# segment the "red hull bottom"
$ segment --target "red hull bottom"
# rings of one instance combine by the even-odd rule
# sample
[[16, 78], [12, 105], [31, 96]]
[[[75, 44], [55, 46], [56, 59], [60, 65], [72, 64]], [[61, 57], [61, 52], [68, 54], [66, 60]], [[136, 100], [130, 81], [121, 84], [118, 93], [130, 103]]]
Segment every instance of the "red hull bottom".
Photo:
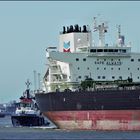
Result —
[[100, 111], [56, 111], [44, 112], [45, 117], [46, 116], [53, 122], [61, 129], [78, 129], [97, 130], [140, 130], [140, 110], [106, 110], [102, 111], [102, 110]]

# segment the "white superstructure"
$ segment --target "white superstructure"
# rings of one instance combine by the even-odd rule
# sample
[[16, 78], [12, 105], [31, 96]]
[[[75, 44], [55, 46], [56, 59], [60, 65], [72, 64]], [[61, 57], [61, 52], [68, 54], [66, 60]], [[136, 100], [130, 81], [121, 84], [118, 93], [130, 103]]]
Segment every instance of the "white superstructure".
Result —
[[99, 42], [98, 46], [92, 46], [92, 37], [91, 32], [88, 26], [84, 25], [82, 28], [77, 25], [68, 27], [67, 28], [63, 27], [63, 32], [60, 33], [60, 41], [58, 50], [54, 47], [48, 47], [46, 50], [46, 56], [48, 60], [48, 68], [46, 73], [44, 77], [45, 88], [48, 92], [53, 91], [59, 90], [63, 90], [67, 88], [74, 90], [78, 87], [81, 82], [87, 78], [91, 78], [96, 81], [108, 81], [121, 80], [125, 80], [129, 78], [132, 78], [134, 82], [140, 81], [140, 53], [131, 53], [131, 45], [125, 45], [124, 40], [124, 36], [122, 36], [120, 30], [120, 26], [118, 26], [118, 37], [117, 42], [114, 46], [110, 46], [104, 43], [105, 33], [107, 32], [108, 26], [103, 23], [99, 24], [101, 25], [96, 25], [96, 20], [94, 23], [94, 31], [99, 31]]

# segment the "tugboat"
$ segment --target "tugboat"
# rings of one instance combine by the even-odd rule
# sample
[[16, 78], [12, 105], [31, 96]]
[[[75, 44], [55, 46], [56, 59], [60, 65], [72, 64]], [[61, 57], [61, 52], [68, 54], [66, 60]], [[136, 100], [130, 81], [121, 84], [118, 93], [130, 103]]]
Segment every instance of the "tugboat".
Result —
[[46, 123], [44, 118], [41, 114], [38, 108], [36, 103], [35, 102], [35, 97], [31, 96], [29, 86], [31, 84], [28, 79], [26, 83], [27, 87], [27, 88], [23, 94], [24, 95], [20, 97], [20, 101], [21, 102], [17, 103], [17, 107], [14, 115], [11, 116], [11, 118], [13, 126], [30, 126], [28, 127], [35, 126], [44, 126], [49, 124], [48, 122]]

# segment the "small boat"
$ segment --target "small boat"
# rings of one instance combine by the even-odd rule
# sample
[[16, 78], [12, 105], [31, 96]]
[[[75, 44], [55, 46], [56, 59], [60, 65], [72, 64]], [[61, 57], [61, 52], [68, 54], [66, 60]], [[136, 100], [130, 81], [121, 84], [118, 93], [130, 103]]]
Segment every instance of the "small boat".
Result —
[[29, 87], [30, 83], [28, 79], [26, 83], [27, 87], [27, 88], [23, 94], [24, 95], [20, 97], [20, 101], [21, 102], [17, 103], [17, 107], [15, 113], [16, 114], [11, 115], [11, 119], [13, 126], [30, 126], [28, 127], [35, 126], [42, 126], [49, 125], [49, 122], [46, 122], [46, 121], [39, 110], [35, 101], [35, 97], [31, 96]]
[[0, 118], [1, 118], [5, 117], [5, 113], [1, 110], [0, 111]]

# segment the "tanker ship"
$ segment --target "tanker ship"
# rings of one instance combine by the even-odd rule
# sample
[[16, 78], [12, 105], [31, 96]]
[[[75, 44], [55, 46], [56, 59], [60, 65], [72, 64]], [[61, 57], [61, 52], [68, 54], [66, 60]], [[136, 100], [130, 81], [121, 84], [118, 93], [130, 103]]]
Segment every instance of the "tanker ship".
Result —
[[47, 65], [47, 69], [43, 79], [43, 85], [42, 90], [38, 90], [35, 95], [36, 101], [42, 113], [61, 129], [76, 129], [99, 130], [140, 130], [140, 53], [131, 51], [131, 43], [125, 43], [125, 36], [121, 34], [121, 27], [119, 24], [117, 27], [117, 37], [115, 43], [112, 45], [105, 43], [105, 35], [108, 31], [108, 26], [105, 21], [98, 24], [96, 18], [94, 18], [94, 22], [93, 33], [98, 35], [99, 37], [97, 45], [93, 39], [97, 37], [94, 35], [92, 40], [92, 32], [88, 25], [84, 25], [81, 28], [77, 23], [75, 26], [71, 25], [68, 27], [63, 26], [63, 30], [59, 36], [59, 47], [49, 47], [46, 49]]

